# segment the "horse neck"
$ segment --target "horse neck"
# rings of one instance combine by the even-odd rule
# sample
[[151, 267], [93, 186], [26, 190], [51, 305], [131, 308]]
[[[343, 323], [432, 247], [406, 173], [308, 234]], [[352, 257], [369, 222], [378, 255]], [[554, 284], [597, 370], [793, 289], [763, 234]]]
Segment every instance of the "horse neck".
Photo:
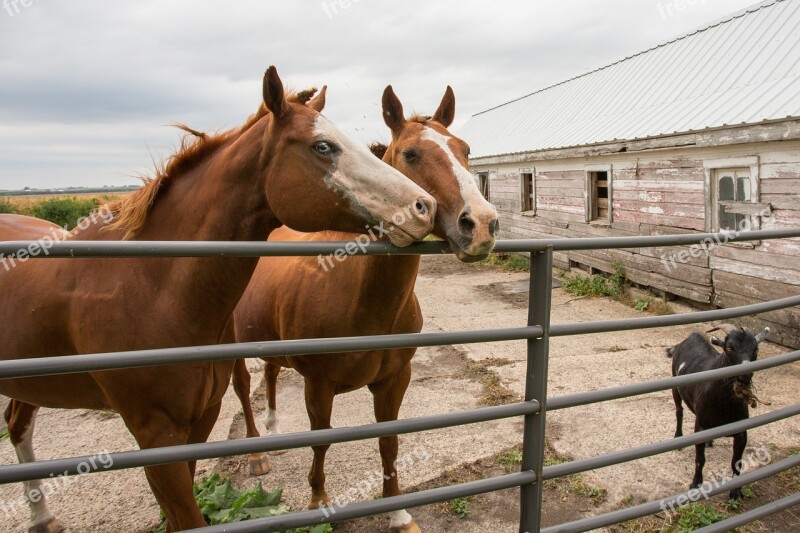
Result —
[[[257, 124], [241, 135], [226, 141], [184, 174], [170, 178], [164, 185], [149, 213], [145, 225], [137, 236], [137, 240], [250, 241], [263, 241], [279, 224], [269, 208], [265, 193], [266, 172], [261, 165], [264, 125]], [[169, 269], [152, 273], [157, 277], [162, 277], [176, 297], [189, 305], [213, 303], [214, 311], [220, 319], [227, 320], [245, 289], [258, 262], [258, 258], [184, 258], [169, 262]]]

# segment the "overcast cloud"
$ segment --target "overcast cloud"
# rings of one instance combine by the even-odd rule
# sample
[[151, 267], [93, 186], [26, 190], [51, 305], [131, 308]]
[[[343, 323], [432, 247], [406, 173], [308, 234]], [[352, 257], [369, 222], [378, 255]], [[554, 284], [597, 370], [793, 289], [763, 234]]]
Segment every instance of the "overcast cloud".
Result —
[[136, 182], [135, 175], [149, 173], [154, 159], [165, 157], [178, 141], [177, 131], [164, 126], [180, 121], [202, 130], [220, 130], [241, 124], [259, 106], [263, 71], [274, 63], [285, 83], [297, 88], [329, 84], [326, 115], [364, 142], [389, 139], [380, 117], [380, 96], [386, 84], [392, 84], [408, 112], [433, 113], [448, 83], [454, 88], [457, 100], [457, 120], [454, 131], [472, 114], [631, 55], [752, 4], [753, 0], [625, 0], [617, 1], [563, 0], [459, 1], [313, 0], [208, 2], [195, 0], [126, 2], [45, 0], [7, 0], [0, 8], [0, 190], [28, 187], [122, 185]]

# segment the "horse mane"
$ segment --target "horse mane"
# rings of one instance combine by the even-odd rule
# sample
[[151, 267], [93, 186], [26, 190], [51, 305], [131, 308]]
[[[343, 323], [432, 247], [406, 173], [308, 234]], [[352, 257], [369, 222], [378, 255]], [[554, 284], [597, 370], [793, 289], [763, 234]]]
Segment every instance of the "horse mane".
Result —
[[[179, 148], [161, 164], [156, 163], [155, 177], [142, 177], [143, 185], [131, 194], [109, 205], [110, 209], [114, 215], [112, 222], [105, 227], [106, 230], [119, 230], [124, 232], [122, 240], [131, 240], [140, 232], [146, 221], [147, 217], [159, 194], [172, 181], [187, 173], [221, 146], [227, 142], [242, 135], [270, 112], [262, 102], [257, 112], [250, 116], [241, 127], [231, 129], [215, 134], [204, 133], [180, 123], [173, 124], [174, 127], [185, 132], [181, 139]], [[316, 87], [301, 91], [290, 93], [287, 97], [287, 101], [304, 105], [317, 93]]]
[[388, 146], [382, 143], [378, 142], [373, 142], [368, 146], [369, 150], [378, 158], [382, 160], [388, 148]]
[[414, 113], [416, 114], [413, 115], [407, 119], [408, 121], [423, 124], [423, 125], [432, 120], [434, 120], [432, 116], [423, 115]]

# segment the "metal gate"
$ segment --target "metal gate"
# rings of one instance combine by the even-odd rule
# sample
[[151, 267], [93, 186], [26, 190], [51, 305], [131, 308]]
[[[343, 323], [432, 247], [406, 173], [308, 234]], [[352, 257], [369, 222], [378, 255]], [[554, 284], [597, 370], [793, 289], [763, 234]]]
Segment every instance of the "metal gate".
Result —
[[[578, 323], [550, 324], [553, 251], [562, 251], [694, 245], [709, 239], [727, 242], [800, 237], [800, 229], [745, 232], [736, 236], [730, 233], [635, 237], [498, 241], [494, 252], [526, 252], [531, 254], [528, 323], [517, 327], [449, 332], [277, 341], [0, 361], [0, 378], [24, 377], [219, 360], [502, 341], [527, 339], [527, 368], [524, 401], [512, 404], [353, 427], [113, 453], [113, 465], [103, 471], [328, 444], [424, 431], [513, 417], [524, 417], [522, 462], [520, 472], [373, 501], [358, 502], [336, 510], [314, 510], [201, 529], [205, 532], [266, 532], [351, 519], [515, 487], [520, 487], [520, 532], [581, 532], [657, 513], [664, 502], [688, 501], [687, 493], [541, 530], [542, 481], [643, 458], [741, 432], [800, 414], [800, 403], [735, 423], [694, 434], [548, 467], [544, 466], [546, 412], [671, 389], [678, 386], [735, 376], [800, 361], [800, 350], [741, 366], [557, 397], [547, 398], [549, 337], [671, 326], [736, 318], [800, 305], [800, 296], [733, 308], [676, 315]], [[333, 254], [345, 243], [163, 242], [94, 242], [56, 242], [45, 257], [204, 257], [309, 256]], [[77, 475], [79, 466], [92, 458], [87, 456], [0, 466], [0, 484], [46, 478], [60, 474]], [[719, 533], [799, 504], [800, 492], [697, 531]], [[709, 494], [716, 495], [800, 465], [800, 456], [793, 456], [717, 485]], [[431, 254], [448, 253], [445, 243], [425, 242], [401, 250], [386, 243], [368, 244], [366, 254]], [[30, 242], [0, 242], [0, 254], [10, 255], [29, 246]]]

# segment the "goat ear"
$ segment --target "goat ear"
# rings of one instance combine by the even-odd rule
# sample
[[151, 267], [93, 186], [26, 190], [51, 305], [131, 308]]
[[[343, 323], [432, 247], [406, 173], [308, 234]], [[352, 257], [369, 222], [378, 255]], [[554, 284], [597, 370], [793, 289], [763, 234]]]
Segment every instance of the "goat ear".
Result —
[[716, 336], [711, 336], [710, 339], [711, 344], [720, 347], [724, 347], [724, 342]]

